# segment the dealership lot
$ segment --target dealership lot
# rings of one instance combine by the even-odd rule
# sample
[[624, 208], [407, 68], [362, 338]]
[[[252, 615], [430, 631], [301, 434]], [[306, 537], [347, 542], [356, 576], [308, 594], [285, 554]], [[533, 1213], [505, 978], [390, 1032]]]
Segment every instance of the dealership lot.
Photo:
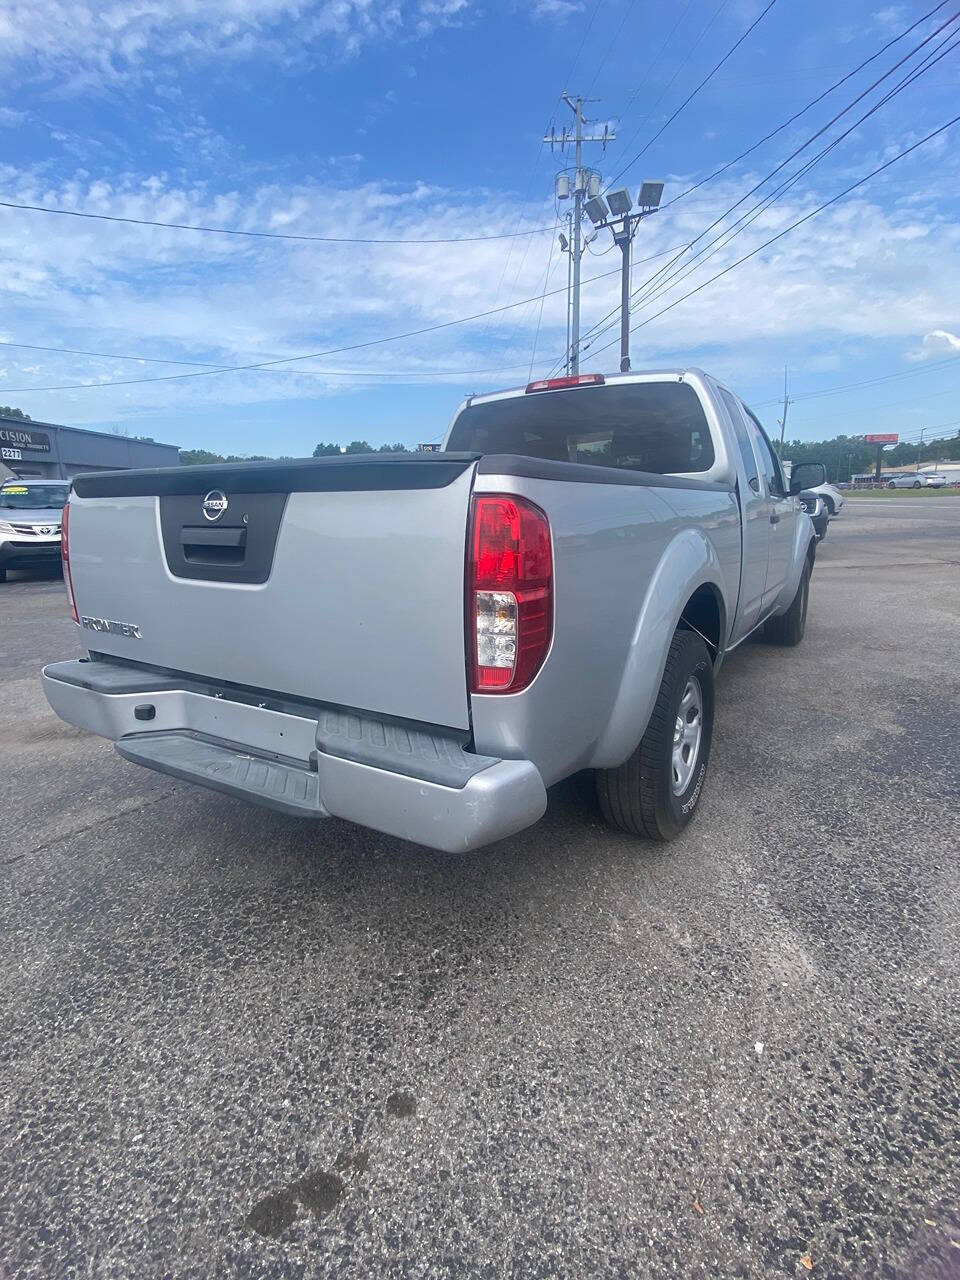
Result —
[[38, 667], [77, 652], [60, 582], [13, 575], [0, 592], [0, 863], [0, 1052], [4, 1084], [0, 1113], [0, 1276], [556, 1276], [804, 1276], [960, 1277], [960, 727], [960, 501], [851, 500], [819, 549], [805, 643], [792, 652], [749, 643], [727, 660], [718, 687], [718, 719], [709, 784], [697, 822], [670, 848], [648, 848], [602, 826], [583, 777], [554, 789], [547, 817], [518, 837], [462, 859], [433, 853], [335, 822], [312, 827], [124, 764], [108, 743], [62, 724], [44, 704]]

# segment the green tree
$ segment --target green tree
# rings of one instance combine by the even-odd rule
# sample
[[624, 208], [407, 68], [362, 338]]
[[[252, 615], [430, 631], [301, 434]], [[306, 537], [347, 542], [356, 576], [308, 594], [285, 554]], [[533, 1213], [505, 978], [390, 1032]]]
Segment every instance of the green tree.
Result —
[[377, 452], [382, 453], [400, 453], [402, 454], [412, 452], [403, 443], [395, 443], [393, 444], [384, 444], [378, 447]]
[[0, 416], [17, 419], [25, 421], [32, 421], [31, 417], [18, 408], [7, 406], [0, 406]]
[[366, 440], [354, 440], [347, 445], [344, 451], [347, 454], [365, 454], [373, 452], [371, 445]]
[[340, 444], [321, 442], [315, 446], [312, 457], [339, 456], [341, 452]]
[[179, 453], [181, 465], [200, 465], [220, 463], [225, 462], [223, 456], [204, 449], [197, 449], [187, 450], [181, 449]]

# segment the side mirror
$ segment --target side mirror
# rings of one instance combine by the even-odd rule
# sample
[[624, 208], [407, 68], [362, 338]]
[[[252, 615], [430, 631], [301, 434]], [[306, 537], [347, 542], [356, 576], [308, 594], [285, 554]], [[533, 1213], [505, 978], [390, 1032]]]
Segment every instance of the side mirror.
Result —
[[790, 495], [795, 495], [803, 490], [817, 487], [826, 482], [826, 471], [823, 463], [805, 463], [794, 466], [792, 470], [789, 491]]

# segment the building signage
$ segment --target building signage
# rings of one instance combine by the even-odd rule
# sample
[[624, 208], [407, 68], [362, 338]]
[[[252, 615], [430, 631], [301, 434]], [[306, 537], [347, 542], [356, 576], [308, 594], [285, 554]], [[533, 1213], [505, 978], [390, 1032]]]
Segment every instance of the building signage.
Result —
[[869, 444], [897, 444], [899, 440], [899, 433], [887, 433], [883, 434], [868, 434], [864, 436], [865, 442]]
[[51, 449], [50, 438], [47, 433], [16, 427], [0, 426], [0, 446], [37, 452], [49, 453]]
[[22, 461], [22, 453], [20, 449], [9, 447], [0, 447], [0, 459], [7, 461]]

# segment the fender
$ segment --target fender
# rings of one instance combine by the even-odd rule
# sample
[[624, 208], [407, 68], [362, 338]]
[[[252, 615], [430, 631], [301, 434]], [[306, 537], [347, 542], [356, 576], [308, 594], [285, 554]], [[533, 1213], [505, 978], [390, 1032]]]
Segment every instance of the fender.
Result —
[[729, 627], [720, 561], [712, 544], [702, 531], [696, 528], [686, 528], [669, 542], [652, 576], [634, 628], [618, 690], [607, 725], [589, 762], [590, 767], [606, 768], [617, 767], [633, 752], [645, 731], [662, 682], [668, 650], [686, 604], [697, 587], [708, 584], [715, 588], [720, 599], [722, 620], [721, 652], [726, 641]]
[[811, 519], [805, 511], [801, 511], [795, 524], [794, 541], [789, 569], [775, 605], [771, 612], [773, 616], [780, 615], [788, 610], [797, 592], [804, 563], [809, 560], [812, 569], [815, 557], [816, 545], [816, 538]]

